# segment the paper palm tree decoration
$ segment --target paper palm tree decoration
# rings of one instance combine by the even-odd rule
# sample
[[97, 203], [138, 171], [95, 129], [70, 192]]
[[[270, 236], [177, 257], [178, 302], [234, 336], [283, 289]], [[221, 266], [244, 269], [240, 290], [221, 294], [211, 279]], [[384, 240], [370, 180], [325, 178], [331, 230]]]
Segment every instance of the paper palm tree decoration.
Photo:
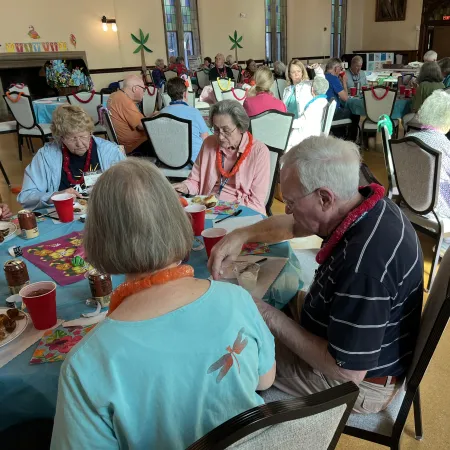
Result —
[[229, 38], [230, 40], [233, 44], [230, 50], [235, 50], [235, 60], [237, 63], [238, 59], [238, 55], [237, 50], [238, 48], [242, 49], [243, 48], [240, 44], [243, 38], [243, 36], [238, 37], [237, 31], [235, 29], [234, 34], [234, 39], [233, 37], [229, 35]]
[[148, 33], [144, 36], [142, 29], [139, 29], [139, 31], [140, 39], [139, 39], [133, 34], [131, 34], [132, 39], [138, 46], [133, 53], [137, 53], [140, 52], [141, 56], [141, 61], [143, 76], [147, 78], [147, 71], [145, 57], [145, 52], [152, 53], [153, 51], [145, 45], [147, 42], [149, 38], [149, 33]]

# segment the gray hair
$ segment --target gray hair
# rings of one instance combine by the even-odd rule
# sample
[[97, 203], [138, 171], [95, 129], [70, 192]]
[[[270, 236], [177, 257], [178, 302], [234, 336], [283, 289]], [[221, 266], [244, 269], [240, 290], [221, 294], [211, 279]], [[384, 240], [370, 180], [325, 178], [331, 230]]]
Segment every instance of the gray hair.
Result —
[[442, 58], [438, 63], [441, 69], [443, 76], [448, 76], [446, 75], [450, 74], [450, 57], [444, 57], [446, 58]]
[[361, 63], [362, 65], [363, 61], [363, 58], [359, 55], [357, 55], [353, 57], [351, 61], [351, 65], [353, 65], [353, 63]]
[[450, 130], [450, 94], [443, 90], [436, 90], [423, 103], [418, 113], [418, 120], [422, 125], [429, 126], [436, 128], [446, 133]]
[[329, 88], [329, 83], [327, 79], [322, 76], [317, 76], [313, 79], [312, 84], [313, 90], [315, 95], [319, 95], [326, 94]]
[[157, 58], [159, 59], [156, 59], [155, 64], [156, 68], [159, 64], [162, 64], [160, 63], [164, 64], [164, 60], [162, 58]]
[[422, 66], [419, 73], [417, 80], [419, 84], [425, 82], [442, 82], [444, 77], [443, 77], [441, 69], [437, 62], [425, 62]]
[[241, 132], [246, 132], [249, 128], [250, 120], [246, 112], [243, 107], [238, 101], [234, 100], [223, 100], [211, 106], [210, 111], [209, 119], [211, 124], [213, 124], [213, 120], [215, 115], [229, 115], [231, 118], [235, 126], [237, 126]]
[[159, 270], [175, 262], [183, 260], [191, 249], [193, 238], [193, 231], [187, 215], [181, 206], [174, 189], [156, 166], [150, 162], [139, 158], [129, 158], [110, 168], [101, 176], [93, 189], [89, 202], [89, 211], [84, 234], [84, 245], [89, 262], [98, 269], [111, 274], [139, 274]]
[[285, 75], [286, 70], [286, 66], [283, 62], [279, 61], [275, 61], [274, 66], [274, 71], [277, 75], [281, 76]]
[[341, 65], [342, 65], [342, 61], [338, 58], [332, 58], [328, 60], [325, 70], [328, 71], [333, 70], [336, 66]]
[[311, 193], [320, 188], [327, 187], [341, 200], [349, 200], [358, 192], [360, 163], [360, 154], [356, 144], [329, 136], [313, 136], [304, 140], [298, 145], [294, 147], [282, 157], [281, 162], [283, 168], [287, 166], [296, 168], [300, 183], [303, 187], [306, 195]]
[[433, 62], [437, 60], [438, 56], [438, 55], [435, 51], [431, 50], [430, 50], [425, 53], [423, 58], [424, 62]]

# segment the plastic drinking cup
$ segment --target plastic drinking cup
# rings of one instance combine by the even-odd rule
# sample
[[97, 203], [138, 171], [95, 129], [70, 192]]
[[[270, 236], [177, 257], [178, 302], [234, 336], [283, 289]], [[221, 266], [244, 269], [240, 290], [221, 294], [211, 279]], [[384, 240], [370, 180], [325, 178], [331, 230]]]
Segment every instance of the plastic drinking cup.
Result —
[[184, 208], [185, 211], [190, 214], [194, 236], [200, 236], [202, 232], [205, 228], [205, 220], [206, 206], [202, 205], [191, 205]]
[[44, 282], [39, 282], [28, 285], [22, 288], [19, 293], [23, 300], [31, 317], [34, 327], [38, 330], [45, 330], [51, 328], [57, 323], [56, 306], [56, 285], [54, 282], [46, 281]]
[[411, 89], [405, 89], [405, 98], [410, 98], [411, 96]]
[[260, 264], [254, 263], [247, 266], [244, 270], [240, 270], [236, 267], [235, 270], [237, 276], [238, 284], [250, 293], [256, 288], [257, 281], [260, 268]]
[[350, 90], [350, 94], [352, 97], [356, 96], [357, 92], [357, 88], [355, 87], [351, 87]]
[[405, 85], [400, 85], [399, 88], [400, 95], [404, 95], [405, 93]]
[[68, 194], [65, 193], [54, 195], [51, 199], [53, 202], [60, 221], [61, 222], [71, 222], [74, 220], [74, 216], [73, 205], [75, 196], [72, 194]]
[[206, 251], [208, 258], [210, 257], [211, 251], [215, 244], [219, 242], [227, 233], [227, 230], [222, 228], [212, 228], [202, 231], [201, 235], [203, 238]]

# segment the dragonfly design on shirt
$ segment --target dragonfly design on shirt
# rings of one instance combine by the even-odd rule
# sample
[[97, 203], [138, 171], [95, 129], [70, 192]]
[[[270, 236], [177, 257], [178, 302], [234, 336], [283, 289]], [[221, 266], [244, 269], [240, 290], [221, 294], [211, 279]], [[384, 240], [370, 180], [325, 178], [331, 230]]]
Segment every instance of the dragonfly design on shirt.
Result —
[[240, 365], [237, 356], [241, 353], [248, 343], [248, 339], [246, 338], [242, 340], [243, 333], [245, 332], [245, 328], [241, 328], [234, 343], [232, 348], [228, 345], [226, 349], [228, 353], [223, 356], [217, 361], [210, 366], [207, 372], [209, 374], [214, 372], [221, 368], [221, 369], [217, 377], [216, 382], [219, 383], [225, 376], [233, 365], [234, 361], [236, 361], [239, 374], [240, 372]]

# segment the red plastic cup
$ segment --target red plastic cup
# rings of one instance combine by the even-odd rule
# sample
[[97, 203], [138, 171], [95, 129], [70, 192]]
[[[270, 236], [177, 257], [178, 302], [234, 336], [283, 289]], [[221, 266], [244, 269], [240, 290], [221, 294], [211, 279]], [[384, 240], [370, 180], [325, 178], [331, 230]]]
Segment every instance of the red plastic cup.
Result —
[[405, 98], [410, 98], [411, 96], [411, 89], [405, 89]]
[[205, 228], [205, 220], [206, 206], [202, 205], [198, 205], [194, 204], [184, 208], [187, 213], [191, 216], [191, 220], [194, 236], [200, 236], [202, 232]]
[[[38, 330], [45, 330], [51, 328], [57, 323], [56, 306], [56, 285], [54, 282], [46, 281], [44, 282], [39, 282], [28, 285], [21, 289], [19, 293], [25, 304], [31, 317], [34, 327]], [[44, 293], [39, 294], [39, 291], [48, 291]]]
[[51, 199], [53, 202], [60, 221], [61, 222], [72, 222], [74, 219], [74, 213], [73, 208], [74, 200], [75, 196], [72, 194], [68, 194], [65, 193], [54, 195]]
[[405, 93], [405, 85], [400, 85], [399, 88], [400, 95], [404, 95]]
[[356, 97], [357, 92], [357, 88], [355, 87], [351, 87], [350, 90], [350, 95], [354, 97], [355, 95]]
[[206, 251], [208, 258], [210, 257], [211, 251], [215, 244], [216, 244], [227, 234], [227, 230], [222, 228], [212, 228], [202, 231], [201, 235], [203, 238]]
[[411, 90], [412, 96], [415, 96], [416, 94], [416, 88], [412, 88]]

